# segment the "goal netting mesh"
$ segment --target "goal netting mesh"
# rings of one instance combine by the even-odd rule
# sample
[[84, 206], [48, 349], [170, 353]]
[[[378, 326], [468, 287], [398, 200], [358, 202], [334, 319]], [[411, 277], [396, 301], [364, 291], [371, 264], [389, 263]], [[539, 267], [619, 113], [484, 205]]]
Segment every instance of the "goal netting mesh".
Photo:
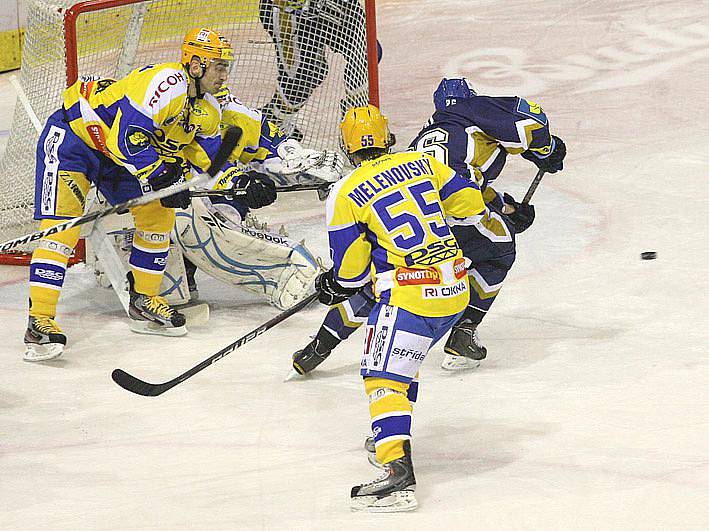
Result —
[[[272, 111], [273, 119], [308, 147], [337, 149], [339, 122], [343, 106], [366, 104], [369, 100], [367, 56], [367, 23], [365, 15], [365, 0], [99, 0], [79, 3], [75, 0], [29, 0], [27, 8], [27, 19], [20, 80], [32, 110], [42, 124], [60, 106], [62, 90], [79, 75], [98, 75], [116, 79], [145, 64], [179, 60], [181, 40], [188, 30], [201, 26], [215, 28], [230, 39], [235, 49], [235, 61], [228, 82], [231, 92], [249, 106]], [[38, 134], [25, 108], [18, 99], [5, 154], [0, 163], [0, 242], [30, 232], [35, 225], [33, 219], [35, 154]]]

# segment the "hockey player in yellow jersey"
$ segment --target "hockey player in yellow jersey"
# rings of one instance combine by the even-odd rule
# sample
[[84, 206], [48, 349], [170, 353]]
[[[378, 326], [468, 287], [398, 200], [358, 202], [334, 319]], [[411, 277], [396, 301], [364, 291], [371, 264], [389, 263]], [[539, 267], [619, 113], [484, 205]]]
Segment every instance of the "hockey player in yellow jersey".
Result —
[[[181, 61], [147, 66], [133, 71], [121, 80], [82, 78], [64, 91], [62, 108], [49, 117], [38, 143], [35, 196], [35, 218], [41, 220], [40, 228], [45, 229], [84, 212], [86, 194], [93, 183], [110, 204], [118, 204], [151, 191], [162, 189], [184, 179], [182, 160], [196, 171], [206, 171], [220, 144], [220, 108], [213, 95], [225, 84], [233, 58], [233, 50], [228, 40], [212, 29], [198, 28], [189, 32], [183, 41]], [[131, 329], [137, 332], [177, 336], [186, 333], [184, 317], [168, 305], [158, 294], [169, 246], [169, 234], [175, 222], [175, 209], [188, 207], [190, 193], [186, 191], [131, 209], [136, 231], [131, 252], [129, 280]], [[29, 324], [25, 335], [26, 361], [48, 360], [61, 355], [67, 338], [54, 320], [68, 260], [79, 238], [77, 227], [41, 240], [32, 257], [30, 269], [30, 295]], [[254, 190], [263, 186], [263, 182], [234, 172], [231, 185]]]
[[316, 282], [320, 301], [330, 305], [340, 302], [371, 281], [377, 302], [368, 317], [365, 350], [362, 358], [361, 371], [368, 396], [377, 459], [384, 465], [385, 474], [373, 482], [353, 487], [351, 497], [353, 509], [380, 512], [406, 511], [416, 509], [415, 486], [410, 444], [411, 406], [417, 387], [411, 384], [430, 348], [448, 332], [464, 310], [469, 300], [468, 281], [464, 258], [446, 222], [446, 217], [476, 218], [486, 211], [479, 187], [429, 155], [417, 152], [389, 153], [391, 138], [386, 119], [375, 106], [349, 108], [340, 126], [343, 146], [356, 169], [334, 185], [327, 203], [327, 226], [333, 268], [319, 277]]

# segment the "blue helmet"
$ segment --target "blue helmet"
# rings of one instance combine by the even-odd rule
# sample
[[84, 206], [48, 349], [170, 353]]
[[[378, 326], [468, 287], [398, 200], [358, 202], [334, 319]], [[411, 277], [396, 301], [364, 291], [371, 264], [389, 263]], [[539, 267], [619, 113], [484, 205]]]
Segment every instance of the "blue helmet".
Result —
[[462, 100], [470, 98], [477, 94], [468, 84], [466, 78], [453, 78], [451, 79], [443, 78], [433, 95], [433, 100], [437, 112]]

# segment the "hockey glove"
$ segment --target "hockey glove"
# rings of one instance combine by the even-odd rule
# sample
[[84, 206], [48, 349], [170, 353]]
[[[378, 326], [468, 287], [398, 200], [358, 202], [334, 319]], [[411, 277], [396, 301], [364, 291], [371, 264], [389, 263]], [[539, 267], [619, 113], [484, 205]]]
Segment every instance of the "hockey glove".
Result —
[[517, 234], [521, 233], [528, 229], [532, 224], [535, 218], [535, 210], [534, 206], [526, 203], [518, 203], [510, 194], [506, 193], [504, 195], [504, 203], [514, 208], [513, 212], [505, 215], [514, 228]]
[[[155, 192], [168, 187], [172, 185], [186, 182], [183, 174], [181, 165], [174, 163], [164, 163], [165, 168], [163, 172], [148, 179], [148, 183]], [[190, 193], [188, 189], [182, 191], [167, 197], [161, 198], [160, 202], [163, 207], [178, 209], [187, 209], [190, 205]]]
[[343, 302], [359, 291], [359, 288], [346, 288], [339, 285], [334, 278], [334, 270], [331, 269], [319, 275], [315, 281], [315, 288], [318, 293], [318, 298], [319, 302], [325, 305], [330, 306]]
[[277, 196], [275, 183], [266, 175], [255, 171], [251, 171], [234, 179], [232, 188], [244, 191], [245, 195], [236, 195], [237, 199], [241, 199], [248, 208], [255, 209], [267, 206], [274, 202]]
[[522, 153], [522, 157], [532, 162], [541, 170], [547, 173], [554, 173], [563, 170], [563, 161], [566, 155], [566, 146], [562, 139], [556, 136], [552, 135], [555, 145], [554, 149], [546, 158], [540, 158], [535, 153], [530, 150], [528, 150]]

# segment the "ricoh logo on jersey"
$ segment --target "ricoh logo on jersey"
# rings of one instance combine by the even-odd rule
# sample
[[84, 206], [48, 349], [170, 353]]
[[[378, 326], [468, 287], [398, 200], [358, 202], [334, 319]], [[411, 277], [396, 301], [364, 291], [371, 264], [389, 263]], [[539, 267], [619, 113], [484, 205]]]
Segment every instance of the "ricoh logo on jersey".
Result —
[[414, 269], [401, 267], [396, 270], [395, 280], [399, 286], [414, 285], [431, 285], [440, 284], [441, 279], [439, 272], [432, 268], [420, 269]]
[[422, 287], [422, 297], [425, 299], [442, 299], [454, 297], [467, 291], [467, 284], [464, 280], [450, 286]]
[[180, 72], [175, 72], [175, 73], [168, 75], [166, 79], [162, 80], [158, 85], [155, 91], [148, 102], [149, 107], [154, 107], [158, 102], [162, 94], [166, 93], [170, 88], [186, 81], [184, 75]]

